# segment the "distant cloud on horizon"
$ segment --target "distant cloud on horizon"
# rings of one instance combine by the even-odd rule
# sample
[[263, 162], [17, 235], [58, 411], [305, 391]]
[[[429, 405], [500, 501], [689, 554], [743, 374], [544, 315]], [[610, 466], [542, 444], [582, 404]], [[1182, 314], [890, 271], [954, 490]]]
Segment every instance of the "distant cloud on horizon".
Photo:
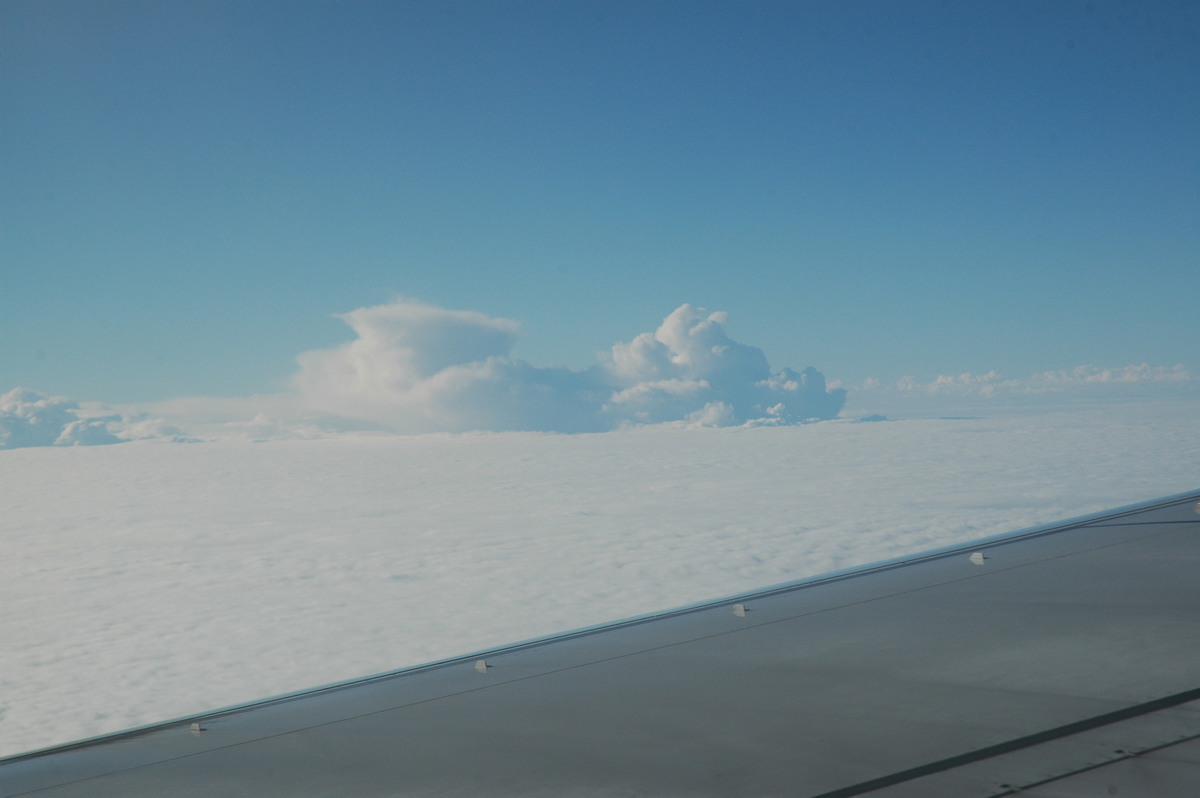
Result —
[[1020, 378], [1010, 377], [993, 370], [978, 374], [970, 372], [926, 378], [907, 376], [887, 382], [871, 378], [850, 387], [853, 414], [882, 413], [892, 416], [923, 417], [950, 414], [976, 414], [985, 410], [999, 412], [1041, 410], [1061, 410], [1100, 403], [1176, 401], [1200, 402], [1200, 379], [1183, 365], [1159, 366], [1144, 363], [1119, 367], [1080, 365], [1070, 369], [1046, 371]]
[[339, 315], [358, 336], [340, 347], [305, 352], [297, 358], [300, 369], [293, 382], [305, 405], [314, 411], [345, 418], [366, 420], [403, 432], [487, 430], [602, 431], [629, 424], [673, 422], [705, 426], [794, 423], [836, 417], [845, 402], [845, 390], [827, 388], [823, 374], [810, 367], [798, 372], [788, 369], [772, 374], [762, 350], [732, 340], [724, 330], [725, 315], [684, 304], [667, 316], [656, 331], [640, 334], [628, 343], [617, 343], [602, 361], [584, 371], [536, 366], [509, 356], [520, 326], [514, 321], [400, 300]]
[[180, 430], [159, 419], [140, 414], [126, 415], [104, 406], [94, 404], [86, 407], [75, 401], [64, 397], [43, 395], [28, 389], [19, 387], [0, 395], [0, 450], [32, 447], [109, 445], [137, 439], [158, 439], [183, 440]]
[[[143, 439], [184, 441], [232, 436], [260, 440], [319, 437], [348, 432], [386, 431], [403, 433], [497, 431], [599, 432], [647, 423], [683, 426], [784, 425], [838, 417], [847, 400], [847, 389], [811, 367], [772, 372], [762, 349], [735, 341], [725, 332], [726, 315], [685, 304], [673, 310], [656, 329], [617, 343], [586, 370], [536, 366], [510, 355], [520, 330], [517, 321], [401, 300], [338, 315], [355, 333], [355, 339], [339, 346], [300, 353], [291, 392], [243, 397], [188, 397], [118, 408], [42, 395], [20, 387], [0, 396], [0, 449], [39, 446], [96, 445]], [[1200, 399], [1200, 379], [1182, 365], [1154, 366], [1146, 363], [1121, 367], [1081, 366], [1014, 379], [993, 371], [918, 379], [908, 375], [890, 383], [872, 379], [851, 387], [856, 413], [881, 412], [915, 417], [942, 412], [977, 412], [981, 402], [994, 409], [1052, 406], [1136, 399]]]
[[118, 416], [99, 418], [81, 418], [79, 404], [63, 397], [47, 397], [25, 388], [17, 388], [0, 396], [0, 449], [48, 446], [96, 445], [117, 443], [122, 441], [108, 430], [110, 422], [120, 420]]
[[1153, 366], [1144, 363], [1117, 368], [1082, 365], [1068, 370], [1046, 371], [1021, 379], [1006, 377], [993, 370], [982, 374], [965, 373], [957, 375], [941, 375], [929, 381], [920, 381], [908, 375], [895, 382], [895, 389], [902, 393], [930, 395], [994, 397], [1006, 395], [1059, 393], [1088, 388], [1134, 386], [1139, 384], [1156, 383], [1182, 384], [1194, 381], [1195, 377], [1181, 364], [1173, 366]]

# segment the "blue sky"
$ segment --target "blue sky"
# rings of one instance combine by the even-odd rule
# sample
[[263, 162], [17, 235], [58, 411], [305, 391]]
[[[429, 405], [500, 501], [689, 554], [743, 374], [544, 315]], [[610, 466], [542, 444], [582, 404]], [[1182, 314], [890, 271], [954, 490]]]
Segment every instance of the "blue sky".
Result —
[[1193, 3], [296, 2], [81, 2], [2, 0], [0, 21], [0, 385], [113, 403], [285, 389], [301, 352], [346, 343], [354, 334], [333, 315], [403, 297], [522, 322], [513, 355], [540, 366], [588, 367], [599, 352], [650, 330], [682, 303], [728, 312], [729, 335], [763, 350], [774, 369], [812, 365], [844, 383], [996, 370], [1012, 377], [1088, 364], [1200, 365], [1200, 9]]

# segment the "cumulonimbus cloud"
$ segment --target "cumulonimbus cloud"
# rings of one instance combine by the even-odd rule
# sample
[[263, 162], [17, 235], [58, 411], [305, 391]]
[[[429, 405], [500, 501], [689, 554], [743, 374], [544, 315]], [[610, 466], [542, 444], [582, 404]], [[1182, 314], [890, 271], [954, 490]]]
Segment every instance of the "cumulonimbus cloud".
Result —
[[668, 315], [657, 330], [618, 344], [599, 363], [583, 371], [535, 366], [510, 356], [519, 329], [516, 322], [467, 311], [448, 310], [405, 300], [340, 315], [358, 337], [340, 347], [302, 353], [294, 383], [308, 408], [334, 416], [368, 420], [400, 431], [539, 430], [570, 432], [600, 431], [628, 424], [674, 422], [708, 425], [759, 423], [789, 423], [835, 417], [844, 403], [845, 391], [827, 388], [823, 375], [811, 367], [799, 372], [787, 368], [772, 375], [762, 350], [732, 340], [724, 330], [725, 316], [685, 304]]

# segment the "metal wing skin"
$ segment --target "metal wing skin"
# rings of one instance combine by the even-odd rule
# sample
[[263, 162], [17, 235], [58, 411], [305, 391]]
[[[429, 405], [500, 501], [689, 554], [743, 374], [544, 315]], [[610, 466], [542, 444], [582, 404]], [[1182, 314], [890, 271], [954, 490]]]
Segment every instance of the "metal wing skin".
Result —
[[659, 614], [0, 760], [0, 795], [49, 797], [272, 796], [859, 796], [1188, 796], [1200, 795], [1200, 491]]

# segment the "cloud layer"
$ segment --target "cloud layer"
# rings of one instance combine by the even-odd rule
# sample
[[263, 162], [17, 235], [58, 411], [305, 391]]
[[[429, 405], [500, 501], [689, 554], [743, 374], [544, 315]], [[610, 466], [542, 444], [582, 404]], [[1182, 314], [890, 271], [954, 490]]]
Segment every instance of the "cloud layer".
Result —
[[983, 374], [965, 373], [958, 375], [941, 375], [930, 381], [923, 382], [911, 377], [904, 377], [896, 383], [896, 389], [903, 393], [936, 396], [974, 396], [988, 398], [1009, 395], [1046, 394], [1101, 387], [1119, 389], [1148, 384], [1168, 384], [1181, 385], [1193, 382], [1194, 378], [1182, 364], [1169, 367], [1141, 364], [1112, 368], [1084, 365], [1067, 370], [1042, 372], [1023, 379], [1009, 378], [993, 370]]
[[333, 416], [364, 420], [405, 432], [487, 430], [600, 431], [629, 424], [674, 422], [711, 426], [791, 423], [836, 417], [846, 399], [844, 390], [827, 388], [823, 375], [811, 367], [799, 372], [788, 369], [772, 374], [762, 350], [732, 340], [724, 330], [725, 314], [684, 305], [673, 311], [653, 333], [643, 333], [627, 343], [617, 343], [601, 361], [585, 371], [534, 366], [509, 355], [518, 333], [517, 322], [398, 300], [390, 304], [360, 309], [340, 316], [356, 333], [356, 339], [337, 348], [306, 352], [297, 359], [301, 369], [293, 381], [307, 408]]
[[370, 442], [349, 438], [254, 445], [240, 439], [199, 446], [95, 447], [87, 458], [27, 449], [0, 455], [0, 547], [7, 559], [0, 594], [4, 689], [0, 690], [0, 756], [588, 625], [711, 598], [1196, 487], [1200, 464], [1200, 429], [1192, 406], [1174, 406], [1161, 413], [1125, 406], [1065, 414], [867, 425], [833, 424], [756, 429], [683, 430], [660, 427], [634, 434], [417, 436]]
[[1082, 365], [1067, 369], [1046, 371], [1022, 377], [1012, 377], [993, 370], [981, 373], [942, 374], [932, 378], [903, 377], [891, 382], [869, 379], [853, 388], [852, 414], [883, 413], [892, 416], [922, 417], [995, 412], [1025, 412], [1051, 409], [1077, 409], [1086, 405], [1138, 402], [1200, 402], [1200, 380], [1183, 365], [1159, 366], [1143, 363], [1119, 367]]

